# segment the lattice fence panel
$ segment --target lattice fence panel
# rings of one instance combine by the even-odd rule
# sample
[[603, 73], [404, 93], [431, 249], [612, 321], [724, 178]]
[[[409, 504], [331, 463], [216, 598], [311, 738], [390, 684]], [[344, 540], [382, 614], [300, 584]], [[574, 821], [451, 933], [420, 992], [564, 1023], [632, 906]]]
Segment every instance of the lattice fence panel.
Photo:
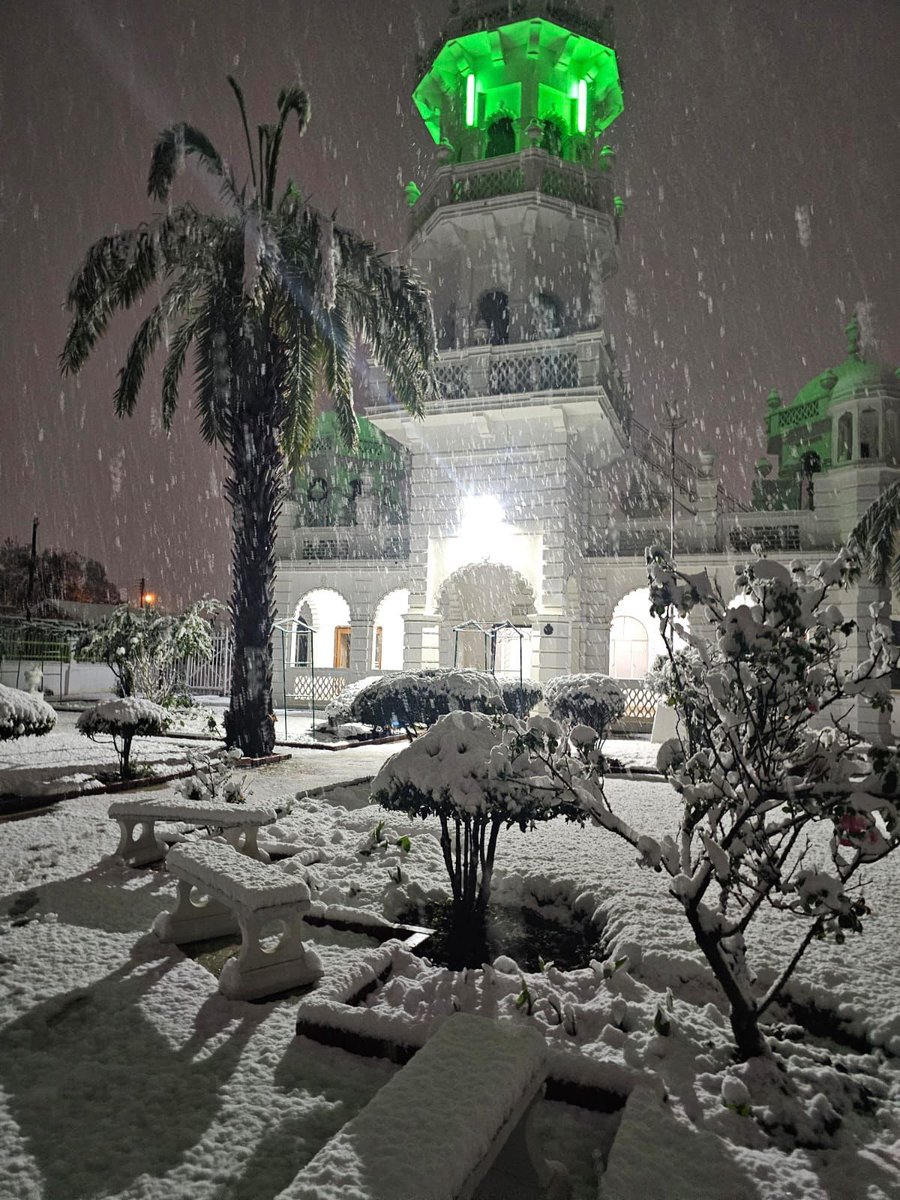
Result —
[[573, 353], [546, 353], [537, 355], [526, 355], [507, 358], [496, 358], [490, 363], [489, 390], [492, 395], [516, 395], [525, 393], [569, 389], [578, 387], [580, 376], [577, 356]]
[[760, 527], [749, 526], [731, 530], [729, 536], [730, 545], [733, 550], [741, 552], [750, 552], [754, 546], [759, 546], [764, 550], [799, 550], [801, 546], [799, 525], [782, 525], [784, 526]]
[[485, 171], [453, 180], [452, 203], [461, 203], [521, 192], [524, 187], [524, 179], [522, 169], [514, 166], [492, 171]]
[[657, 695], [648, 688], [643, 680], [618, 679], [614, 681], [625, 695], [626, 706], [622, 717], [611, 726], [611, 732], [650, 732], [659, 701]]
[[547, 195], [566, 200], [581, 206], [595, 209], [599, 208], [599, 190], [596, 184], [587, 178], [570, 172], [548, 169], [542, 175], [540, 190]]
[[435, 370], [435, 376], [441, 396], [446, 399], [465, 398], [470, 394], [469, 372], [467, 366], [460, 364], [438, 364]]

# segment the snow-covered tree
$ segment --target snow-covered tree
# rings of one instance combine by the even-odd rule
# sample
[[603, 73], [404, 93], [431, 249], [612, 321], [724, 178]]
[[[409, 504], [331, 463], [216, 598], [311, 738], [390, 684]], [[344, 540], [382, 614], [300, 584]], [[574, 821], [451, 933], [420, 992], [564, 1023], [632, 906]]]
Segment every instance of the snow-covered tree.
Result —
[[80, 646], [85, 655], [102, 658], [113, 671], [121, 696], [142, 695], [157, 704], [164, 704], [184, 686], [181, 674], [187, 658], [209, 659], [213, 653], [212, 630], [208, 617], [222, 609], [220, 602], [208, 599], [191, 605], [181, 614], [165, 615], [152, 608], [133, 609], [124, 604], [94, 626]]
[[462, 966], [479, 966], [485, 959], [485, 923], [498, 838], [502, 829], [517, 825], [524, 831], [558, 815], [582, 822], [586, 817], [577, 799], [556, 789], [543, 760], [552, 761], [559, 751], [563, 735], [557, 723], [537, 716], [525, 725], [512, 715], [493, 717], [477, 712], [454, 711], [438, 719], [428, 730], [384, 765], [372, 784], [371, 802], [420, 818], [437, 817], [441, 828], [440, 842], [452, 892], [453, 925], [449, 942], [451, 956]]
[[149, 700], [132, 696], [122, 698], [99, 703], [81, 713], [77, 722], [77, 730], [92, 740], [96, 740], [99, 735], [110, 735], [119, 761], [121, 779], [125, 780], [133, 777], [135, 773], [131, 760], [131, 751], [134, 738], [142, 736], [158, 736], [164, 733], [170, 721], [165, 709]]
[[[736, 1046], [743, 1059], [768, 1052], [759, 1021], [779, 997], [813, 939], [861, 931], [868, 910], [859, 884], [865, 867], [896, 849], [900, 839], [900, 750], [865, 744], [844, 719], [851, 703], [890, 704], [889, 673], [896, 656], [882, 606], [874, 606], [866, 636], [870, 656], [858, 666], [846, 666], [841, 654], [856, 625], [844, 619], [833, 594], [853, 579], [854, 569], [844, 554], [809, 571], [761, 559], [740, 569], [736, 581], [742, 602], [731, 608], [706, 573], [684, 575], [659, 551], [648, 559], [651, 600], [666, 647], [666, 663], [658, 672], [679, 714], [679, 736], [660, 747], [659, 765], [683, 801], [678, 827], [662, 841], [643, 835], [619, 817], [605, 794], [597, 749], [586, 730], [576, 731], [571, 757], [550, 767], [560, 789], [577, 796], [595, 821], [636, 848], [641, 864], [660, 872], [685, 915], [697, 943], [727, 999]], [[783, 913], [784, 952], [766, 987], [759, 986], [753, 966], [753, 923], [764, 907]], [[689, 630], [682, 618], [701, 605], [713, 630], [711, 638]], [[690, 652], [675, 651], [676, 635], [690, 646]]]
[[[103, 238], [90, 249], [67, 294], [73, 321], [61, 356], [64, 371], [80, 371], [117, 309], [127, 309], [148, 291], [155, 301], [135, 336], [120, 371], [114, 406], [119, 416], [131, 415], [154, 352], [164, 344], [168, 352], [162, 375], [162, 419], [168, 430], [177, 406], [180, 382], [192, 345], [196, 364], [196, 402], [202, 437], [223, 447], [229, 468], [226, 490], [233, 517], [233, 585], [231, 609], [235, 640], [226, 739], [254, 758], [273, 751], [272, 649], [276, 526], [285, 486], [284, 465], [298, 465], [311, 439], [319, 390], [327, 390], [348, 447], [357, 441], [352, 382], [356, 335], [363, 337], [387, 376], [395, 400], [417, 416], [435, 391], [432, 370], [436, 344], [428, 294], [404, 267], [392, 265], [368, 243], [311, 206], [293, 181], [278, 189], [280, 149], [291, 125], [302, 136], [309, 120], [309, 96], [298, 82], [279, 93], [275, 122], [259, 124], [252, 140], [242, 93], [234, 79], [228, 79], [237, 101], [248, 154], [247, 178], [242, 182], [203, 132], [182, 122], [161, 131], [153, 152], [148, 181], [149, 196], [167, 207], [148, 224]], [[190, 157], [212, 177], [224, 211], [207, 214], [190, 203], [171, 205], [170, 190]]]

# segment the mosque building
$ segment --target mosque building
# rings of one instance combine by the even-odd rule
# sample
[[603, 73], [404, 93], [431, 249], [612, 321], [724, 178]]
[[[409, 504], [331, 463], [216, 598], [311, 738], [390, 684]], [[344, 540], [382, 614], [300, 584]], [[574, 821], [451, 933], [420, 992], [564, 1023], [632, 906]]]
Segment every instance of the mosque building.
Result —
[[[678, 452], [676, 411], [661, 429], [647, 429], [632, 416], [632, 393], [607, 330], [605, 283], [618, 268], [618, 233], [623, 208], [614, 186], [615, 156], [604, 137], [624, 108], [610, 15], [591, 20], [566, 0], [464, 0], [453, 5], [445, 31], [425, 57], [412, 99], [435, 144], [434, 167], [422, 188], [409, 184], [410, 232], [402, 256], [431, 289], [439, 346], [439, 396], [422, 421], [410, 418], [375, 372], [356, 453], [346, 453], [331, 413], [322, 414], [306, 469], [295, 477], [279, 526], [276, 598], [282, 646], [276, 645], [276, 696], [296, 705], [327, 701], [352, 679], [401, 668], [468, 665], [545, 680], [564, 671], [602, 671], [624, 682], [633, 729], [648, 728], [655, 706], [642, 681], [662, 643], [646, 595], [645, 546], [673, 546], [681, 569], [710, 571], [730, 590], [734, 565], [758, 546], [777, 557], [815, 562], [842, 543], [872, 500], [900, 474], [900, 380], [893, 368], [865, 360], [855, 319], [848, 325], [846, 358], [808, 383], [788, 405], [773, 391], [765, 416], [769, 455], [757, 465], [751, 507], [735, 501], [720, 483], [711, 451], [690, 462]], [[848, 596], [847, 615], [867, 616], [869, 604], [886, 595], [865, 582]]]

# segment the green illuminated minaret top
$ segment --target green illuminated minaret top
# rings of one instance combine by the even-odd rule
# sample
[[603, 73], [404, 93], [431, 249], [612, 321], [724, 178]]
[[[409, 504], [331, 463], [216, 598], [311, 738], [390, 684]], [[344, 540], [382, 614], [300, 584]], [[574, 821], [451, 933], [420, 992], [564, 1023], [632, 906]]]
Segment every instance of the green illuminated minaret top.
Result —
[[506, 4], [468, 3], [452, 15], [446, 32], [426, 59], [428, 65], [412, 97], [435, 142], [449, 147], [454, 160], [462, 162], [509, 154], [536, 144], [560, 158], [584, 162], [591, 160], [596, 139], [624, 110], [616, 55], [611, 45], [610, 20], [590, 21], [561, 0], [510, 0]]

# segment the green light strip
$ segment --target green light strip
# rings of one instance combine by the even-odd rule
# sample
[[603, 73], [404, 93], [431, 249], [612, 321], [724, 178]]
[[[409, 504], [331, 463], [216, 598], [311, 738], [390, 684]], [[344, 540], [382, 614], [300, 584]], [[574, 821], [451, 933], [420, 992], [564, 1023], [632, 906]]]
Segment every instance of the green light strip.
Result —
[[466, 82], [466, 125], [471, 128], [475, 123], [476, 103], [476, 79], [474, 74], [468, 74]]

